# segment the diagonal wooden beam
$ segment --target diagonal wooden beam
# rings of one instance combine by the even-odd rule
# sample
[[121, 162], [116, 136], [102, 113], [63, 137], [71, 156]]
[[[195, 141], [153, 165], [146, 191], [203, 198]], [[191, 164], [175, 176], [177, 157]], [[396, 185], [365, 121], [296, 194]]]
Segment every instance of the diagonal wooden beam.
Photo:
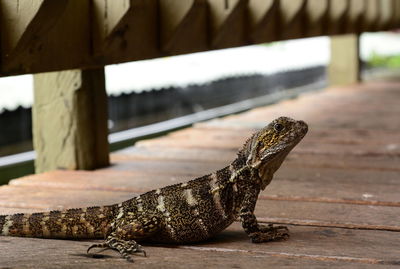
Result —
[[207, 21], [208, 17], [208, 6], [206, 0], [161, 0], [159, 3], [160, 10], [161, 36], [161, 49], [168, 54], [174, 54], [187, 53], [205, 50], [207, 50], [209, 46], [208, 29]]
[[93, 0], [92, 4], [93, 22], [91, 30], [92, 42], [92, 65], [101, 65], [131, 61], [160, 57], [161, 53], [159, 49], [159, 35], [158, 0]]
[[279, 0], [250, 0], [249, 5], [249, 15], [248, 15], [250, 35], [250, 39], [252, 43], [260, 43], [274, 41], [279, 39], [279, 29], [280, 15]]

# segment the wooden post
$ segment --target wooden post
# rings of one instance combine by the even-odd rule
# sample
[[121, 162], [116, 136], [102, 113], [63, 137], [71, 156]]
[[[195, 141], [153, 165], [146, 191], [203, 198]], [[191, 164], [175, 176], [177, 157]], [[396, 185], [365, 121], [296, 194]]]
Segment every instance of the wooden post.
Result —
[[104, 68], [87, 70], [72, 70], [38, 74], [34, 75], [34, 94], [35, 100], [32, 112], [33, 120], [33, 127], [34, 145], [37, 155], [35, 167], [37, 173], [58, 169], [68, 169], [72, 170], [81, 169], [87, 170], [109, 165], [107, 117], [107, 99], [105, 88]]
[[350, 84], [355, 83], [360, 81], [360, 71], [359, 48], [359, 36], [355, 34], [350, 34], [346, 35], [335, 36], [331, 37], [331, 57], [329, 66], [328, 71], [329, 81], [331, 85], [339, 85]]

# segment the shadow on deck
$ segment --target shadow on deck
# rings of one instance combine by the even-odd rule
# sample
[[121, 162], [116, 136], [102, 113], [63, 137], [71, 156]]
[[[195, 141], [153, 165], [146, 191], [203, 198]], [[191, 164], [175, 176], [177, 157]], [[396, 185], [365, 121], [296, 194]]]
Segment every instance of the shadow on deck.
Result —
[[[91, 172], [83, 171], [56, 171], [13, 180], [9, 185], [0, 188], [0, 214], [27, 212], [116, 203], [148, 190], [194, 178], [223, 167], [235, 157], [236, 151], [251, 133], [277, 117], [283, 115], [306, 121], [310, 127], [309, 134], [292, 152], [276, 175], [270, 186], [262, 193], [257, 205], [256, 214], [260, 222], [271, 222], [287, 224], [291, 231], [291, 237], [288, 241], [259, 244], [251, 244], [237, 222], [212, 241], [194, 245], [182, 246], [147, 246], [148, 259], [137, 255], [135, 266], [149, 268], [266, 268], [287, 267], [324, 268], [330, 266], [346, 268], [394, 267], [400, 263], [400, 82], [370, 82], [363, 84], [306, 94], [296, 99], [249, 111], [244, 113], [202, 123], [166, 136], [141, 142], [134, 146], [112, 154], [112, 166]], [[91, 243], [86, 241], [50, 240], [0, 237], [0, 267], [99, 267], [132, 267], [113, 252], [104, 252], [95, 259], [86, 256], [85, 251]]]

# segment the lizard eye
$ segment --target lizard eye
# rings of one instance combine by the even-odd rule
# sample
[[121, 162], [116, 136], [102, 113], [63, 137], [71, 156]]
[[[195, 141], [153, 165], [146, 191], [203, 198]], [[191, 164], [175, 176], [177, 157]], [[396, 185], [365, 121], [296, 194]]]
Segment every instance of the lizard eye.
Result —
[[284, 126], [282, 124], [278, 123], [277, 122], [274, 126], [275, 131], [280, 132], [284, 129]]

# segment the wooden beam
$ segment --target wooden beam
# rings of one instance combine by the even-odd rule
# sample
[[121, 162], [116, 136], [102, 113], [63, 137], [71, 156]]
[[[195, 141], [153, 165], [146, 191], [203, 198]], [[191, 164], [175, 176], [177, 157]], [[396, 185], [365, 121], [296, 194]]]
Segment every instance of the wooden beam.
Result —
[[317, 36], [322, 35], [327, 32], [327, 30], [329, 19], [328, 14], [329, 16], [329, 0], [308, 0], [307, 3], [306, 10], [307, 14], [306, 19], [307, 20], [306, 27], [307, 36]]
[[177, 54], [194, 52], [198, 51], [207, 50], [209, 45], [207, 21], [208, 19], [207, 13], [208, 7], [206, 0], [162, 0], [159, 2], [160, 10], [161, 34], [162, 50], [168, 54]]
[[247, 18], [247, 10], [248, 0], [208, 0], [210, 16], [211, 43], [211, 47], [215, 49], [225, 48], [239, 46], [247, 44], [248, 41], [246, 28]]
[[360, 33], [362, 28], [365, 14], [366, 10], [367, 2], [364, 0], [351, 0], [350, 3], [349, 9], [348, 20], [346, 29], [346, 33]]
[[396, 29], [400, 28], [400, 1], [395, 1], [395, 5], [394, 3], [395, 8], [395, 12], [394, 27], [392, 28]]
[[331, 37], [331, 57], [329, 66], [328, 71], [329, 81], [331, 85], [338, 85], [351, 84], [360, 81], [360, 71], [359, 48], [359, 36], [355, 34], [350, 34], [346, 35], [335, 36]]
[[107, 134], [108, 136], [107, 121], [107, 99], [105, 88], [104, 68], [90, 70], [73, 70], [38, 74], [34, 75], [34, 94], [35, 100], [32, 113], [33, 117], [33, 136], [34, 148], [37, 154], [35, 165], [37, 173], [58, 169], [68, 169], [72, 170], [81, 169], [95, 169], [109, 164]]
[[391, 18], [388, 26], [388, 30], [390, 30], [395, 29], [399, 27], [398, 21], [399, 21], [400, 14], [399, 13], [398, 8], [400, 4], [400, 2], [397, 0], [392, 0], [391, 5], [392, 9], [391, 7], [392, 13]]
[[96, 66], [117, 63], [154, 58], [162, 56], [159, 47], [159, 37], [158, 0], [93, 0], [92, 13], [93, 11], [94, 22], [92, 26], [93, 52], [91, 66], [96, 65]]
[[[367, 30], [379, 31], [393, 29], [400, 24], [398, 10], [399, 0], [56, 0], [0, 0], [0, 31], [1, 35], [0, 48], [0, 76], [99, 67], [112, 64], [206, 50], [241, 46], [271, 41], [322, 35], [334, 35], [346, 33], [357, 33]], [[361, 23], [365, 16], [366, 24]]]
[[250, 38], [252, 43], [258, 43], [269, 42], [279, 40], [279, 25], [280, 17], [279, 0], [250, 0], [249, 5], [249, 18]]
[[281, 17], [281, 21], [280, 30], [282, 39], [290, 39], [304, 37], [306, 30], [305, 28], [306, 24], [306, 0], [280, 0]]
[[380, 12], [379, 11], [379, 1], [381, 0], [367, 0], [366, 6], [366, 10], [364, 18], [364, 24], [362, 30], [363, 31], [373, 31], [377, 28], [377, 24], [379, 19]]
[[1, 22], [2, 42], [3, 47], [1, 51], [2, 64], [0, 73], [9, 75], [12, 74], [45, 72], [76, 66], [84, 66], [88, 65], [90, 49], [89, 14], [89, 0], [57, 0], [21, 1], [8, 0], [0, 2], [1, 14], [3, 18]]
[[379, 1], [380, 9], [380, 15], [378, 25], [378, 29], [382, 30], [386, 30], [390, 28], [390, 24], [392, 17], [392, 8], [393, 8], [392, 4], [392, 0], [381, 0]]
[[41, 42], [40, 37], [44, 35], [53, 28], [56, 23], [65, 10], [67, 5], [67, 0], [55, 1], [48, 0], [26, 1], [4, 0], [1, 3], [1, 14], [0, 18], [1, 28], [1, 49], [2, 71], [7, 70], [11, 70], [19, 68], [24, 72], [30, 72], [32, 69], [32, 64], [31, 55], [41, 52], [43, 46]]
[[330, 0], [329, 17], [329, 29], [328, 31], [329, 35], [333, 35], [342, 34], [345, 32], [348, 19], [348, 12], [350, 3], [349, 0], [332, 0], [331, 2]]
[[400, 1], [396, 1], [396, 8], [395, 23], [395, 28], [400, 28]]

